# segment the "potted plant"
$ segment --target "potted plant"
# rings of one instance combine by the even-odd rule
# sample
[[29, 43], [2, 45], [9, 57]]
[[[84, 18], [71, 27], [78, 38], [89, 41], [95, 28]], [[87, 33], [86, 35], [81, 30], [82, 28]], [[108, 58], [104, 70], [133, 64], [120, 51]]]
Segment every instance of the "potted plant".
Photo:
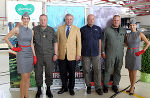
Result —
[[[142, 62], [141, 75], [140, 80], [143, 82], [150, 82], [150, 46], [142, 56]], [[144, 45], [145, 47], [145, 44]]]

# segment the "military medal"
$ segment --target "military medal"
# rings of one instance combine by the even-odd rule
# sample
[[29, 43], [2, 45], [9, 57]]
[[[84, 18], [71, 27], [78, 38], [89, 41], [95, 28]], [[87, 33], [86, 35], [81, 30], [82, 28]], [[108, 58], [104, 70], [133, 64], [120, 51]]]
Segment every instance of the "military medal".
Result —
[[44, 33], [43, 38], [45, 38], [46, 37]]

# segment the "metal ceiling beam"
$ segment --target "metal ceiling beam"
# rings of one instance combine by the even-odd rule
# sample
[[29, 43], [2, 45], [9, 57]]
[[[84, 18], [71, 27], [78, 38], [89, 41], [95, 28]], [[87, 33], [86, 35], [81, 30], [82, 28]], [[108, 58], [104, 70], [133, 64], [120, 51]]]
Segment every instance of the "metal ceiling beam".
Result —
[[128, 7], [138, 16], [150, 15], [148, 14], [150, 14], [149, 10], [150, 12], [150, 0], [127, 0], [129, 1], [124, 1], [125, 5], [122, 6], [124, 7]]
[[90, 0], [78, 1], [80, 2], [72, 0], [71, 2], [76, 3], [80, 3], [91, 2], [91, 0]]
[[118, 4], [114, 1], [112, 1], [112, 2], [108, 0], [100, 0], [103, 1], [111, 3], [116, 4]]
[[137, 15], [135, 16], [141, 16], [150, 15], [150, 14], [139, 14]]
[[136, 3], [138, 2], [134, 3], [124, 3], [126, 4], [122, 6], [124, 7], [128, 7], [132, 6], [133, 7], [141, 5], [150, 5], [150, 2], [144, 2], [142, 1], [140, 2]]
[[135, 14], [140, 14], [144, 13], [145, 14], [149, 14], [150, 12], [143, 11], [141, 12], [135, 12]]
[[130, 9], [133, 11], [150, 11], [150, 8], [144, 8], [146, 9], [139, 8], [141, 9], [137, 8], [139, 9], [136, 8], [134, 9]]

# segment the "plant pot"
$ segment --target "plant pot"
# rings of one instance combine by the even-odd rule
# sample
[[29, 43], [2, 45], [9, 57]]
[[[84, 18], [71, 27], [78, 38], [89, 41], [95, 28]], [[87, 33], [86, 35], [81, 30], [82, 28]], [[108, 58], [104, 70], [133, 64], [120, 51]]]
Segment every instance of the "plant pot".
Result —
[[140, 81], [145, 82], [146, 82], [150, 83], [150, 74], [145, 73], [141, 72]]

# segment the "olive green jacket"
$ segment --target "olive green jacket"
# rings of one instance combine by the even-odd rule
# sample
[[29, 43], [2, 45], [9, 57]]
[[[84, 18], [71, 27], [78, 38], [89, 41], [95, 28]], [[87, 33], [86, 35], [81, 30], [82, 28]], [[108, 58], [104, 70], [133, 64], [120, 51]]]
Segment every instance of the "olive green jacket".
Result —
[[113, 26], [109, 27], [107, 27], [104, 31], [104, 36], [102, 40], [102, 52], [105, 52], [107, 58], [115, 58], [116, 56], [123, 57], [124, 53], [124, 43], [126, 30], [124, 28], [120, 27], [119, 26], [119, 31], [118, 33], [117, 29], [113, 28]]

